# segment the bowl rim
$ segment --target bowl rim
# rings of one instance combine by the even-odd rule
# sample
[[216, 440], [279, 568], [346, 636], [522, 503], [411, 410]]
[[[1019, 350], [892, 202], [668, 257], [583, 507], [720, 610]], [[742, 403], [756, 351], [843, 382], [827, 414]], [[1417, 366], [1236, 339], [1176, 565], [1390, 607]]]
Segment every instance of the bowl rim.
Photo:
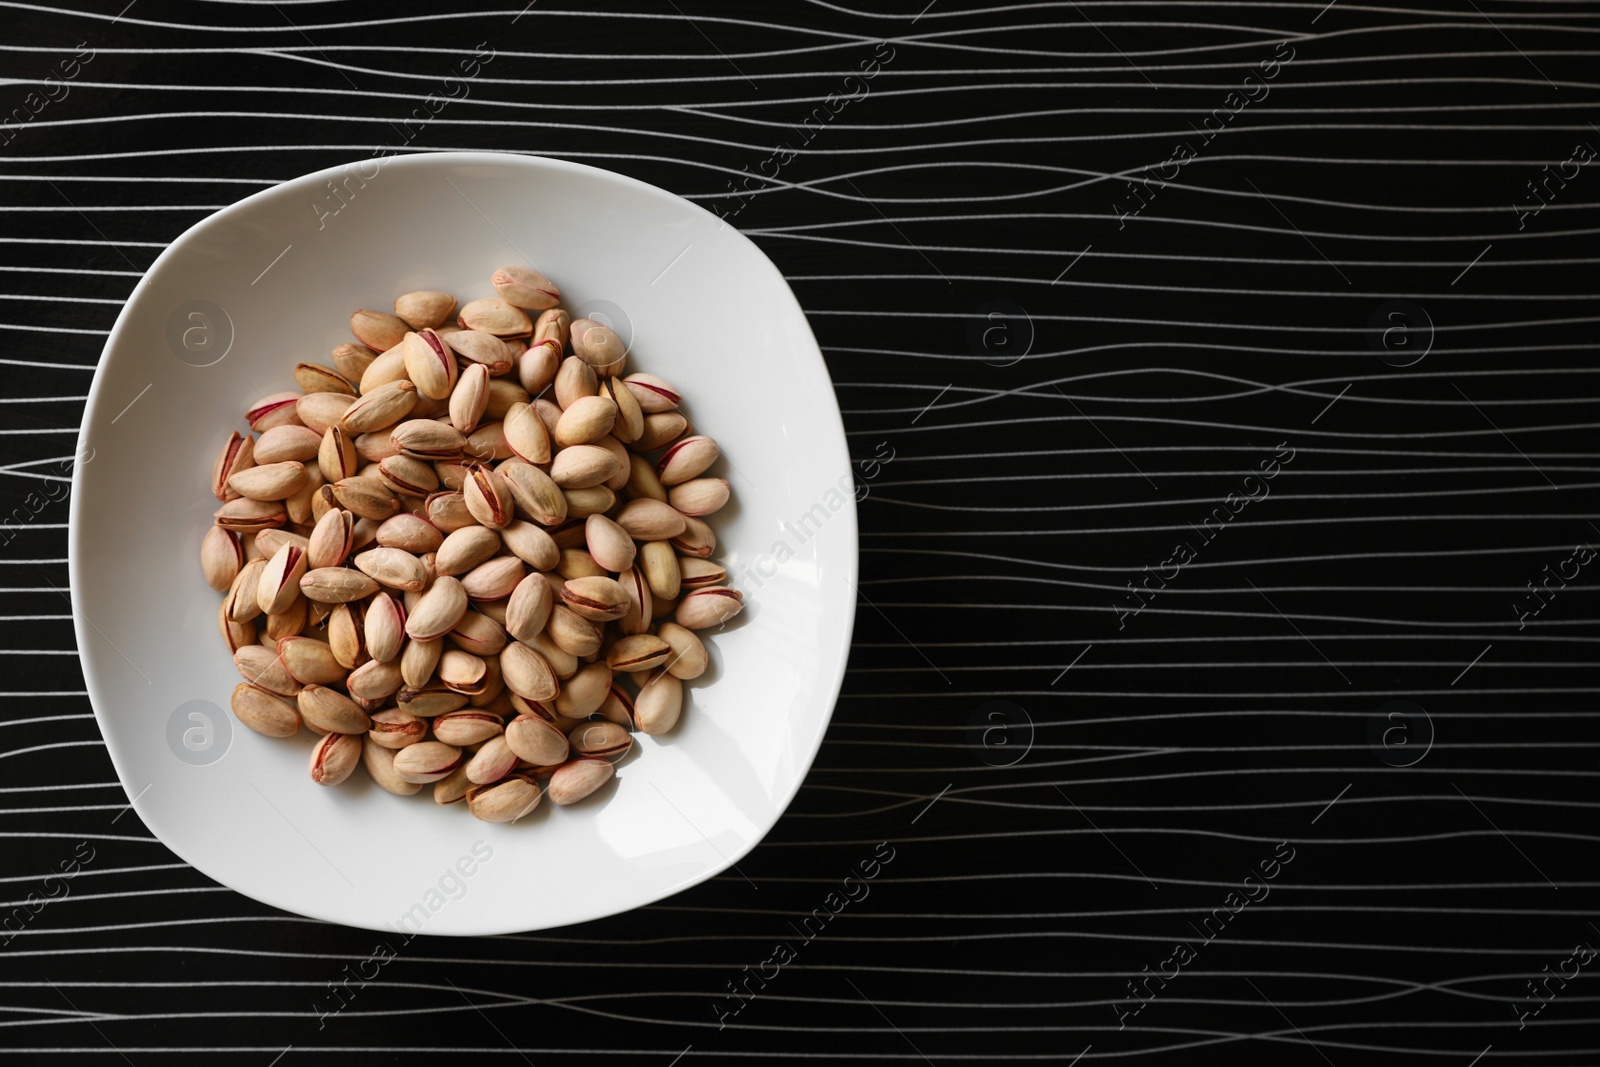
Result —
[[[825, 710], [808, 752], [800, 754], [791, 786], [775, 802], [773, 819], [741, 849], [723, 854], [705, 870], [623, 910], [603, 906], [554, 926], [495, 926], [473, 931], [429, 931], [429, 936], [492, 936], [576, 925], [650, 906], [728, 871], [761, 844], [783, 818], [810, 773], [838, 705], [852, 647], [859, 574], [859, 531], [855, 495], [849, 494], [846, 507], [834, 514], [848, 540], [843, 573], [851, 594], [851, 609], [845, 616], [831, 683], [823, 688]], [[562, 171], [617, 185], [711, 218], [742, 242], [774, 281], [803, 331], [802, 346], [808, 342], [832, 388], [832, 379], [811, 325], [791, 286], [771, 258], [753, 240], [713, 212], [680, 195], [625, 174], [554, 157], [510, 151], [442, 151], [389, 156], [378, 161], [382, 168], [418, 169], [476, 165]], [[88, 623], [77, 602], [86, 533], [78, 504], [86, 464], [74, 462], [68, 503], [67, 560], [73, 627], [88, 700], [108, 756], [131, 807], [163, 847], [213, 882], [268, 906], [320, 922], [376, 930], [387, 929], [380, 925], [362, 926], [285, 907], [216, 877], [209, 866], [172, 843], [151, 817], [150, 802], [141, 803], [148, 786], [135, 795], [121, 757], [102, 722], [101, 706], [110, 706], [87, 662]], [[251, 211], [259, 202], [291, 190], [314, 187], [369, 160], [354, 160], [319, 169], [263, 188], [194, 222], [164, 248], [136, 282], [105, 339], [88, 389], [74, 457], [83, 455], [89, 430], [100, 413], [102, 388], [111, 352], [123, 342], [123, 334], [132, 311], [148, 292], [145, 283], [214, 224]], [[835, 390], [835, 403], [827, 408], [828, 429], [835, 431], [844, 451], [846, 474], [852, 472], [848, 441]]]

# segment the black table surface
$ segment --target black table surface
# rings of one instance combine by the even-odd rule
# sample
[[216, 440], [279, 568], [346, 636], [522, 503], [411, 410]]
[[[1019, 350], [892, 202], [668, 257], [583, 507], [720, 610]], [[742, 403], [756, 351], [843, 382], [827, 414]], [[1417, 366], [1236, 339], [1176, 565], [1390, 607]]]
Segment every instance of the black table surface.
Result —
[[[1595, 324], [1600, 6], [1563, 0], [1263, 3], [882, 1], [877, 4], [621, 0], [429, 6], [324, 0], [91, 0], [85, 12], [36, 3], [0, 4], [0, 507], [8, 513], [0, 556], [0, 886], [0, 1048], [29, 1063], [502, 1063], [1018, 1062], [1579, 1064], [1600, 1062], [1595, 777]], [[384, 150], [536, 153], [601, 166], [662, 186], [730, 218], [791, 282], [826, 355], [861, 484], [860, 588], [850, 669], [820, 756], [790, 810], [740, 868], [659, 904], [581, 926], [485, 940], [422, 937], [374, 967], [375, 935], [278, 912], [213, 883], [168, 853], [127, 808], [85, 695], [69, 613], [62, 469], [109, 325], [159, 250], [207, 214], [282, 180]], [[83, 864], [62, 895], [42, 880], [76, 855]], [[472, 79], [440, 88], [475, 51], [487, 57]]]

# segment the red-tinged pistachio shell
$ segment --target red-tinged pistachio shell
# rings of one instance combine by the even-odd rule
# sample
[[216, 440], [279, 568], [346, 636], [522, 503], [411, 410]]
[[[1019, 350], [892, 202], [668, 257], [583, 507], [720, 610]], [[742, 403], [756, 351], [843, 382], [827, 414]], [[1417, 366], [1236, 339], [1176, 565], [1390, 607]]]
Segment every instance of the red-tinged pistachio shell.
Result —
[[588, 516], [585, 525], [586, 542], [591, 558], [608, 572], [619, 573], [632, 568], [636, 557], [636, 546], [631, 536], [615, 522], [601, 514]]
[[502, 734], [503, 726], [501, 716], [480, 710], [463, 710], [448, 713], [435, 718], [432, 725], [435, 738], [445, 744], [462, 747], [481, 743]]
[[253, 621], [235, 622], [229, 613], [229, 602], [226, 597], [219, 605], [218, 616], [219, 629], [229, 649], [230, 655], [238, 651], [240, 647], [256, 643], [257, 639], [257, 629]]
[[386, 384], [405, 379], [404, 351], [402, 343], [397, 342], [394, 346], [382, 351], [368, 366], [363, 374], [358, 387], [363, 397]]
[[388, 792], [401, 796], [415, 795], [422, 787], [420, 783], [406, 782], [394, 769], [395, 750], [382, 746], [369, 735], [363, 742], [363, 763], [375, 783]]
[[299, 423], [296, 405], [302, 394], [298, 392], [286, 391], [271, 394], [249, 408], [245, 414], [252, 430], [259, 433], [281, 425]]
[[445, 778], [433, 783], [433, 798], [437, 804], [447, 805], [463, 801], [470, 789], [477, 788], [466, 778], [466, 767], [464, 763]]
[[294, 704], [283, 697], [263, 688], [246, 683], [239, 683], [232, 693], [231, 708], [239, 721], [256, 732], [270, 737], [288, 737], [297, 732], [301, 724], [301, 717]]
[[362, 552], [356, 555], [353, 561], [357, 568], [388, 588], [412, 592], [421, 592], [427, 584], [427, 576], [422, 562], [417, 556], [400, 549], [379, 547]]
[[516, 367], [518, 381], [530, 395], [537, 395], [552, 383], [560, 365], [562, 354], [554, 338], [543, 341], [537, 341], [525, 352], [517, 358]]
[[562, 489], [578, 489], [601, 485], [617, 474], [622, 466], [609, 450], [595, 445], [580, 444], [562, 449], [556, 453], [551, 463], [550, 476]]
[[391, 435], [393, 443], [405, 454], [427, 460], [450, 459], [460, 456], [465, 447], [466, 438], [452, 426], [430, 419], [411, 419], [395, 427]]
[[[557, 679], [565, 679], [571, 677], [579, 668], [579, 661], [575, 654], [568, 652], [555, 643], [548, 632], [542, 632], [529, 641], [523, 642], [544, 658]], [[567, 615], [586, 625], [591, 625], [568, 610]]]
[[[393, 427], [409, 416], [415, 410], [419, 396], [416, 384], [407, 379], [401, 379], [377, 386], [354, 402], [341, 416], [341, 425], [350, 434], [364, 435]], [[382, 459], [381, 455], [375, 457], [363, 452], [364, 459]], [[356, 448], [361, 449], [361, 443], [358, 439]], [[388, 438], [386, 433], [378, 441]]]
[[401, 653], [405, 638], [406, 613], [404, 607], [387, 593], [381, 591], [374, 598], [366, 613], [364, 627], [367, 649], [374, 659], [385, 662], [394, 661]]
[[475, 519], [465, 505], [464, 494], [459, 491], [441, 492], [428, 495], [425, 502], [425, 509], [427, 520], [442, 532], [448, 534], [465, 527], [477, 524]]
[[613, 579], [600, 576], [587, 576], [567, 580], [561, 592], [561, 601], [582, 617], [593, 621], [602, 622], [620, 618], [627, 613], [629, 600], [627, 592]]
[[688, 592], [678, 604], [675, 620], [679, 625], [691, 630], [699, 630], [722, 624], [737, 615], [743, 608], [742, 594], [737, 590], [727, 587], [708, 587]]
[[332, 610], [327, 617], [327, 639], [335, 658], [341, 666], [352, 670], [362, 665], [370, 658], [365, 637], [365, 620], [366, 608], [360, 601], [331, 606]]
[[399, 548], [418, 555], [439, 550], [446, 536], [420, 516], [409, 513], [401, 513], [383, 522], [377, 531], [375, 539], [379, 546]]
[[516, 756], [536, 766], [546, 766], [558, 764], [565, 760], [569, 753], [569, 744], [565, 735], [551, 723], [537, 716], [521, 715], [504, 726], [504, 736], [509, 747]]
[[491, 284], [501, 299], [517, 307], [532, 310], [543, 310], [555, 307], [561, 300], [561, 291], [549, 278], [531, 267], [509, 266], [497, 269], [491, 277]]
[[615, 771], [614, 765], [608, 760], [584, 756], [559, 766], [552, 775], [547, 786], [547, 792], [552, 803], [563, 806], [575, 803], [589, 796], [613, 778]]
[[644, 542], [669, 540], [682, 534], [686, 528], [687, 519], [668, 503], [648, 498], [629, 500], [617, 515], [615, 521], [626, 533], [636, 540]]
[[463, 490], [464, 500], [468, 510], [480, 524], [493, 529], [503, 528], [514, 519], [514, 496], [509, 483], [499, 474], [489, 469], [479, 469], [472, 472], [464, 484]]
[[371, 728], [368, 735], [375, 743], [384, 748], [395, 750], [424, 741], [429, 727], [421, 718], [397, 708], [379, 712], [371, 717]]
[[313, 781], [320, 785], [335, 786], [348, 779], [362, 759], [362, 743], [360, 737], [348, 734], [330, 733], [321, 738], [312, 749], [310, 760], [310, 774]]
[[257, 464], [269, 464], [287, 461], [308, 462], [316, 460], [321, 446], [321, 434], [297, 422], [293, 424], [276, 425], [263, 432], [253, 448], [253, 461]]
[[482, 658], [458, 649], [448, 649], [443, 652], [437, 669], [440, 681], [451, 691], [471, 695], [481, 691], [486, 681], [487, 669]]
[[377, 356], [377, 352], [362, 344], [344, 343], [337, 346], [332, 350], [331, 359], [337, 372], [348, 381], [354, 383], [360, 382], [366, 370]]
[[669, 492], [669, 503], [686, 516], [697, 517], [708, 515], [720, 510], [729, 500], [732, 488], [726, 479], [702, 477], [674, 485]]
[[610, 572], [606, 567], [602, 566], [583, 548], [563, 548], [557, 570], [561, 577], [568, 580], [577, 578], [600, 577], [608, 577]]
[[634, 728], [634, 703], [632, 697], [619, 685], [613, 684], [596, 713], [607, 721], [613, 722], [630, 731]]
[[551, 617], [547, 625], [546, 634], [562, 649], [576, 657], [588, 657], [598, 652], [603, 640], [603, 633], [601, 626], [584, 618], [565, 604], [556, 603], [552, 609]]
[[301, 462], [285, 461], [254, 466], [236, 473], [230, 477], [228, 484], [230, 488], [243, 497], [259, 501], [281, 501], [297, 492], [304, 485], [307, 476], [305, 467]]
[[558, 714], [574, 719], [583, 719], [597, 710], [604, 701], [611, 687], [613, 675], [612, 670], [603, 661], [585, 665], [563, 684], [555, 702], [555, 709]]
[[[541, 312], [535, 323], [533, 333], [530, 339], [530, 351], [535, 347], [546, 347], [552, 350], [558, 357], [564, 354], [569, 340], [572, 320], [570, 313], [560, 307], [552, 307]], [[542, 385], [540, 389], [530, 389], [529, 391], [536, 394], [542, 390]]]
[[629, 597], [628, 611], [619, 622], [622, 633], [629, 636], [648, 633], [653, 617], [653, 598], [647, 582], [641, 570], [636, 566], [618, 574], [617, 580]]
[[487, 405], [490, 376], [489, 368], [481, 364], [473, 364], [461, 372], [449, 398], [449, 411], [452, 425], [464, 434], [471, 434], [477, 427]]
[[336, 482], [354, 475], [357, 471], [359, 458], [356, 452], [354, 440], [342, 426], [331, 426], [324, 432], [317, 459], [318, 467], [327, 482]]
[[710, 556], [715, 550], [717, 542], [714, 531], [701, 519], [693, 517], [685, 517], [685, 527], [682, 533], [670, 539], [672, 545], [682, 556], [703, 558]]
[[344, 694], [320, 684], [309, 684], [296, 695], [299, 714], [309, 726], [320, 733], [364, 734], [372, 727], [369, 716]]
[[683, 680], [691, 680], [703, 674], [708, 665], [708, 656], [704, 645], [695, 633], [675, 623], [662, 623], [658, 631], [658, 637], [671, 648], [672, 654], [663, 667], [673, 677]]
[[457, 301], [450, 293], [434, 290], [422, 290], [403, 294], [394, 301], [394, 314], [414, 330], [439, 327], [446, 324], [456, 311]]
[[392, 696], [399, 691], [403, 681], [398, 663], [392, 662], [383, 662], [373, 659], [351, 672], [345, 682], [346, 689], [353, 700], [382, 700]]
[[514, 457], [516, 453], [510, 445], [505, 433], [505, 428], [503, 422], [496, 421], [482, 423], [468, 435], [465, 453], [475, 461], [491, 464]]
[[395, 756], [394, 769], [405, 781], [424, 784], [434, 782], [446, 777], [463, 762], [462, 749], [435, 741], [425, 741], [401, 749]]
[[320, 392], [343, 394], [353, 397], [357, 394], [356, 387], [340, 373], [331, 368], [316, 364], [302, 362], [295, 365], [293, 373], [298, 388], [308, 395]]
[[278, 694], [286, 696], [296, 696], [301, 684], [295, 680], [280, 660], [276, 651], [258, 644], [241, 646], [234, 654], [235, 665], [245, 681]]
[[261, 614], [257, 594], [260, 578], [267, 565], [267, 559], [257, 557], [246, 561], [222, 601], [230, 619], [240, 623], [248, 622]]
[[407, 376], [416, 384], [419, 392], [430, 399], [447, 400], [457, 381], [458, 370], [454, 352], [436, 332], [429, 328], [405, 334], [402, 345]]
[[[565, 358], [560, 364], [553, 383], [554, 400], [561, 410], [568, 408], [582, 398], [595, 395], [598, 387], [598, 378], [593, 367], [575, 355]], [[552, 424], [550, 430], [555, 431]]]
[[278, 639], [278, 649], [279, 657], [288, 673], [301, 684], [326, 684], [342, 681], [349, 672], [337, 660], [327, 642], [304, 636], [291, 636]]
[[307, 552], [292, 544], [285, 544], [275, 552], [261, 573], [256, 593], [259, 606], [264, 613], [274, 614], [284, 612], [300, 593], [299, 584], [307, 569]]
[[643, 573], [653, 595], [667, 600], [675, 599], [679, 594], [681, 582], [681, 563], [672, 544], [666, 541], [644, 542], [639, 551], [639, 568]]
[[626, 360], [627, 346], [616, 332], [606, 325], [586, 319], [576, 319], [571, 323], [570, 338], [575, 354], [594, 369], [599, 376], [612, 376], [621, 371]]
[[679, 560], [682, 589], [692, 589], [726, 585], [728, 577], [727, 569], [721, 564], [707, 559], [687, 557]]
[[694, 478], [705, 472], [721, 454], [715, 441], [708, 437], [696, 435], [680, 440], [665, 451], [656, 463], [662, 485], [670, 487]]
[[650, 736], [668, 733], [676, 724], [682, 711], [682, 682], [676, 677], [664, 671], [656, 671], [641, 688], [635, 700], [634, 719], [639, 731]]
[[244, 564], [244, 550], [236, 534], [214, 525], [207, 530], [202, 540], [201, 555], [202, 572], [208, 585], [221, 593], [228, 590]]
[[486, 740], [467, 763], [467, 778], [475, 784], [484, 785], [500, 781], [515, 769], [519, 758], [510, 749], [503, 735], [497, 735]]
[[483, 418], [485, 422], [493, 422], [503, 420], [512, 407], [517, 404], [528, 404], [532, 402], [532, 397], [518, 382], [509, 378], [492, 378], [489, 388], [489, 400], [486, 406]]
[[653, 634], [644, 633], [624, 637], [613, 645], [606, 655], [605, 662], [612, 670], [630, 673], [649, 670], [662, 665], [672, 657], [672, 649], [664, 640]]
[[632, 748], [633, 741], [629, 731], [614, 722], [601, 720], [583, 722], [568, 734], [569, 747], [574, 755], [595, 757], [616, 760]]
[[642, 411], [648, 415], [675, 411], [681, 403], [681, 396], [672, 384], [652, 374], [636, 372], [625, 377], [624, 383], [636, 398]]
[[500, 655], [500, 664], [506, 687], [514, 693], [527, 699], [541, 701], [554, 699], [559, 691], [556, 677], [549, 664], [542, 655], [529, 646], [518, 642], [507, 645]]
[[544, 464], [550, 462], [552, 455], [550, 436], [532, 405], [523, 402], [512, 406], [506, 413], [502, 424], [507, 444], [518, 458], [530, 464]]
[[335, 508], [326, 511], [316, 524], [308, 541], [307, 556], [308, 569], [334, 568], [344, 563], [353, 546], [355, 516], [351, 512]]
[[213, 513], [215, 525], [229, 532], [242, 533], [252, 533], [269, 528], [283, 526], [289, 518], [286, 508], [281, 501], [260, 501], [242, 497], [225, 503]]
[[[400, 690], [396, 700], [401, 708], [414, 715], [431, 718], [451, 713], [461, 709], [467, 702], [467, 695], [450, 689], [440, 683], [424, 679], [426, 684], [419, 686], [408, 686]], [[442, 651], [444, 642], [437, 641], [425, 643], [414, 643], [407, 648], [424, 647]], [[432, 667], [427, 674], [432, 675]]]
[[526, 775], [514, 774], [502, 780], [488, 785], [470, 787], [464, 795], [470, 812], [479, 820], [493, 823], [509, 823], [521, 818], [536, 808], [543, 795], [539, 786]]
[[[469, 610], [451, 631], [448, 639], [462, 650], [480, 657], [497, 657], [507, 643], [506, 631], [500, 622], [481, 611]], [[490, 679], [485, 685], [492, 684], [496, 679]]]
[[532, 640], [543, 631], [553, 606], [553, 597], [549, 584], [542, 575], [536, 573], [523, 578], [513, 591], [507, 603], [506, 614], [506, 628], [509, 634], [518, 641], [526, 642]]
[[336, 566], [308, 570], [300, 580], [300, 591], [310, 600], [326, 604], [343, 603], [363, 599], [378, 591], [378, 585], [373, 579], [357, 570]]
[[483, 365], [491, 376], [499, 376], [509, 372], [513, 364], [506, 342], [491, 334], [476, 330], [460, 330], [455, 333], [447, 335], [444, 339], [452, 352], [473, 365]]
[[383, 352], [400, 344], [409, 328], [406, 322], [396, 315], [363, 309], [353, 313], [350, 324], [352, 334], [363, 344], [379, 352]]
[[563, 448], [583, 444], [591, 444], [610, 433], [616, 419], [617, 409], [615, 403], [606, 396], [582, 396], [564, 410], [558, 422], [554, 436], [556, 444]]
[[468, 608], [468, 596], [460, 581], [452, 577], [439, 576], [420, 598], [406, 621], [406, 634], [416, 641], [429, 642], [446, 634], [457, 624]]
[[631, 444], [637, 442], [644, 430], [644, 414], [633, 392], [619, 379], [613, 377], [601, 380], [598, 394], [612, 400], [618, 410], [611, 433], [621, 442]]
[[681, 438], [688, 428], [687, 420], [682, 416], [674, 412], [646, 415], [639, 437], [631, 445], [637, 452], [649, 452], [664, 448]]
[[377, 477], [358, 476], [343, 479], [328, 486], [339, 506], [354, 513], [358, 517], [371, 519], [381, 522], [400, 511], [400, 505], [391, 489]]
[[458, 316], [458, 323], [463, 329], [483, 331], [502, 339], [529, 337], [534, 325], [526, 312], [496, 297], [474, 300], [462, 307]]
[[456, 530], [445, 536], [436, 553], [436, 569], [439, 574], [453, 577], [464, 574], [493, 557], [501, 548], [501, 535], [497, 531], [481, 525], [472, 525]]
[[395, 493], [423, 497], [439, 489], [439, 479], [432, 464], [412, 456], [397, 455], [385, 458], [377, 464], [378, 478]]
[[355, 397], [339, 393], [319, 392], [308, 394], [297, 403], [297, 413], [302, 423], [320, 436], [331, 426], [339, 425], [345, 413], [355, 402]]
[[523, 520], [515, 520], [499, 532], [505, 547], [536, 570], [548, 570], [554, 568], [559, 560], [559, 550], [550, 535], [541, 527]]
[[213, 492], [219, 501], [225, 503], [240, 495], [228, 485], [228, 481], [232, 476], [253, 466], [255, 441], [253, 437], [233, 432], [219, 453], [213, 469]]
[[544, 526], [554, 526], [564, 521], [567, 515], [567, 500], [560, 487], [545, 471], [521, 460], [508, 460], [497, 468], [497, 473], [503, 478], [511, 493], [519, 512], [527, 519]]
[[461, 577], [460, 581], [469, 598], [480, 601], [493, 601], [507, 598], [523, 579], [525, 568], [521, 560], [514, 556], [499, 556], [482, 563]]

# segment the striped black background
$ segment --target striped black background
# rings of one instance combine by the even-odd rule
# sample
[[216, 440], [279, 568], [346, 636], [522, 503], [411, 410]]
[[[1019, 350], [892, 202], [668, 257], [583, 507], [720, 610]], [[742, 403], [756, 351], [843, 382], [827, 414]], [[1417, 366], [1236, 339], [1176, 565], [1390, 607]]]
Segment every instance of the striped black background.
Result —
[[[30, 1063], [420, 1063], [765, 1062], [777, 1061], [1572, 1064], [1597, 1062], [1600, 980], [1583, 968], [1519, 1029], [1529, 979], [1561, 970], [1579, 942], [1600, 946], [1595, 838], [1595, 566], [1564, 565], [1579, 544], [1598, 543], [1593, 358], [1600, 171], [1567, 160], [1600, 146], [1595, 4], [1554, 0], [1395, 3], [961, 2], [541, 1], [472, 10], [341, 0], [89, 0], [94, 10], [0, 2], [0, 111], [29, 119], [0, 133], [0, 507], [20, 509], [71, 452], [90, 374], [117, 309], [160, 249], [207, 213], [281, 180], [391, 147], [540, 153], [620, 170], [731, 214], [790, 278], [826, 354], [856, 458], [894, 457], [863, 469], [861, 595], [850, 674], [818, 763], [788, 816], [735, 873], [633, 914], [531, 936], [413, 941], [331, 1019], [329, 986], [374, 951], [374, 936], [271, 911], [178, 864], [125, 808], [82, 688], [65, 588], [66, 503], [0, 533], [0, 894], [11, 911], [85, 841], [94, 862], [0, 950], [0, 1046]], [[495, 51], [470, 91], [403, 141], [400, 122], [482, 41]], [[894, 857], [808, 944], [793, 929], [878, 850]], [[1265, 859], [1294, 853], [1209, 944], [1194, 929]], [[1194, 529], [1278, 451], [1294, 456], [1209, 543]], [[1162, 969], [1180, 939], [1197, 953], [1122, 1030], [1132, 977]], [[1132, 619], [1113, 608], [1182, 542], [1195, 554]], [[836, 92], [858, 96], [807, 136], [794, 128]], [[763, 989], [756, 975], [781, 940], [799, 947]], [[1537, 618], [1526, 585], [1565, 569]], [[893, 55], [869, 83], [845, 82], [875, 55]], [[717, 1025], [741, 979], [758, 995]], [[1194, 127], [1232, 109], [1226, 130], [1208, 142]], [[1182, 168], [1161, 167], [1182, 139], [1197, 151]], [[62, 89], [62, 61], [94, 49]], [[30, 118], [29, 92], [55, 97]]]

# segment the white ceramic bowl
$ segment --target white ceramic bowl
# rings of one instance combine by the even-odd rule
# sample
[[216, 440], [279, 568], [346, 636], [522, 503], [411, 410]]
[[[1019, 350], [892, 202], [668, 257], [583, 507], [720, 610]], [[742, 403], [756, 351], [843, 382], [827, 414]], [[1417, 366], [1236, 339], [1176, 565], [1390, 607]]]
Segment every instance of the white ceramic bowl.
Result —
[[[450, 152], [315, 172], [252, 196], [196, 224], [158, 258], [119, 315], [90, 390], [71, 498], [70, 569], [76, 632], [91, 701], [120, 779], [144, 823], [177, 855], [218, 882], [281, 909], [368, 929], [467, 935], [533, 930], [594, 919], [648, 904], [735, 866], [785, 811], [817, 752], [845, 671], [854, 614], [857, 540], [849, 456], [830, 380], [804, 315], [777, 268], [750, 241], [698, 206], [639, 181], [577, 164], [511, 155]], [[360, 771], [338, 789], [315, 786], [306, 773], [311, 734], [276, 740], [248, 731], [227, 710], [237, 676], [216, 625], [218, 595], [201, 580], [197, 550], [216, 504], [208, 489], [214, 455], [259, 395], [291, 388], [295, 361], [326, 362], [358, 306], [385, 310], [404, 291], [439, 287], [465, 300], [487, 294], [494, 267], [527, 261], [561, 285], [565, 306], [612, 324], [632, 343], [630, 366], [674, 381], [696, 429], [718, 439], [726, 456], [713, 471], [732, 481], [735, 502], [714, 518], [720, 551], [747, 596], [743, 616], [709, 639], [713, 667], [688, 689], [680, 725], [663, 738], [639, 736], [611, 786], [569, 809], [547, 804], [511, 826], [480, 823], [463, 808], [385, 794]]]

